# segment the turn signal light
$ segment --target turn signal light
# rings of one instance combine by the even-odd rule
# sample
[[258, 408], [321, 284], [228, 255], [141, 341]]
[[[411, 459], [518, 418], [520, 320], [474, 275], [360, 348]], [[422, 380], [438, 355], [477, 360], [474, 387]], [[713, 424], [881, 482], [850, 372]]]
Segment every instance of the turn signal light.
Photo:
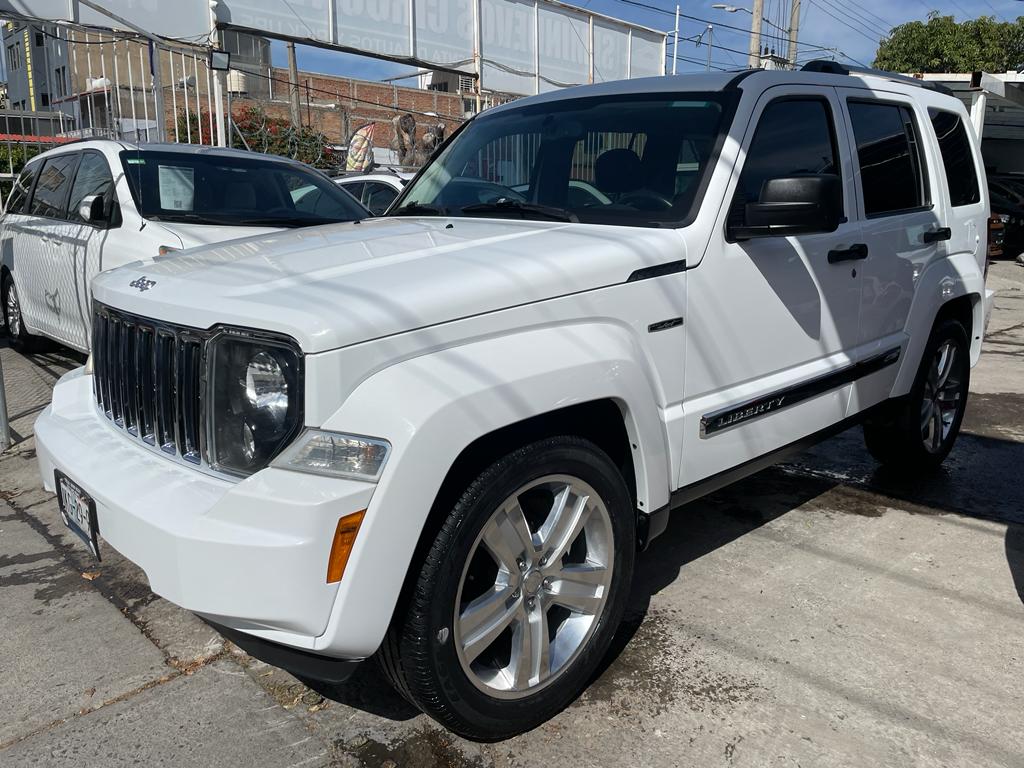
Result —
[[340, 581], [343, 575], [360, 526], [365, 514], [365, 509], [345, 516], [339, 519], [333, 541], [329, 557], [326, 583], [335, 583]]

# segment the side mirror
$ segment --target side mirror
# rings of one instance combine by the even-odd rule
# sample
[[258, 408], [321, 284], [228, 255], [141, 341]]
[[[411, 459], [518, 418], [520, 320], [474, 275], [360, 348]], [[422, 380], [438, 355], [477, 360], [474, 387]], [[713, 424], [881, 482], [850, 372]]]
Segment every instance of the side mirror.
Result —
[[842, 187], [840, 177], [833, 174], [820, 174], [785, 177], [766, 180], [762, 186], [759, 201], [745, 204], [744, 224], [730, 227], [729, 234], [734, 240], [770, 236], [783, 236], [834, 231], [843, 220], [842, 212], [843, 208]]
[[103, 195], [88, 195], [81, 200], [78, 209], [78, 214], [83, 221], [93, 224], [104, 223], [106, 219]]

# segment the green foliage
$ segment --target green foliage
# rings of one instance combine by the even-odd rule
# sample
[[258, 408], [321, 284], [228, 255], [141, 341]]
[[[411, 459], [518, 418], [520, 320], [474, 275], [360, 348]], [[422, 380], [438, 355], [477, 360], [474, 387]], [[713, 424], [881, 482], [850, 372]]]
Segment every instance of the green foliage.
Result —
[[990, 16], [984, 16], [957, 24], [953, 16], [942, 16], [933, 11], [929, 14], [927, 22], [915, 21], [894, 27], [889, 36], [880, 43], [873, 66], [888, 71], [908, 73], [940, 73], [986, 71], [994, 73], [1020, 69], [1024, 63], [1024, 16], [1014, 22], [1001, 22]]
[[[322, 169], [334, 168], [339, 160], [325, 135], [309, 126], [304, 125], [297, 129], [293, 127], [288, 119], [269, 116], [261, 108], [253, 106], [234, 113], [234, 120], [238, 130], [234, 135], [233, 146], [242, 148], [242, 143], [238, 138], [238, 132], [242, 135], [245, 145], [252, 151], [286, 156]], [[202, 143], [208, 145], [214, 142], [209, 130], [210, 122], [208, 112], [185, 114], [184, 110], [179, 110], [177, 117], [178, 129], [178, 141], [183, 142], [200, 143], [200, 120], [202, 124]]]

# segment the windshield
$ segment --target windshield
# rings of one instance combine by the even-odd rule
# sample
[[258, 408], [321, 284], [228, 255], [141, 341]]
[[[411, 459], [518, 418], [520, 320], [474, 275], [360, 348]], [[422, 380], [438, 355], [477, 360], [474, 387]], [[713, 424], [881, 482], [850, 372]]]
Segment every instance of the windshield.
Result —
[[261, 157], [143, 150], [121, 152], [121, 159], [137, 209], [143, 217], [158, 221], [236, 226], [299, 227], [360, 219], [370, 215], [354, 199], [326, 177], [298, 165]]
[[513, 107], [479, 117], [462, 129], [393, 206], [389, 215], [431, 215], [508, 217], [644, 226], [685, 223], [699, 203], [706, 171], [713, 165], [730, 95], [686, 93], [593, 97]]

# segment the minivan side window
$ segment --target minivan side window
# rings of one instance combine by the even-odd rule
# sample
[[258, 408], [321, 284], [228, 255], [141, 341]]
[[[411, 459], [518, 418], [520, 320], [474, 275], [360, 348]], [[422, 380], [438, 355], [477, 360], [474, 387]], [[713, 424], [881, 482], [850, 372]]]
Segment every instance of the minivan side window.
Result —
[[68, 194], [71, 186], [75, 166], [78, 158], [77, 154], [63, 154], [47, 159], [40, 173], [33, 196], [30, 209], [30, 215], [54, 218], [65, 218]]
[[27, 201], [32, 188], [33, 181], [41, 165], [40, 161], [28, 165], [23, 169], [14, 183], [5, 211], [8, 213], [24, 213]]
[[108, 163], [104, 156], [97, 152], [90, 151], [83, 153], [72, 188], [68, 211], [68, 218], [75, 222], [84, 222], [79, 213], [79, 206], [84, 198], [93, 195], [101, 196], [104, 200], [104, 210], [109, 211], [113, 197], [113, 181]]
[[870, 217], [924, 208], [930, 204], [928, 189], [916, 122], [910, 109], [900, 104], [851, 100], [848, 104], [857, 150], [866, 215]]
[[770, 179], [805, 174], [840, 174], [835, 133], [831, 110], [826, 100], [816, 97], [785, 97], [769, 104], [762, 113], [750, 146], [733, 203], [734, 216], [743, 217], [743, 204], [758, 201], [764, 182]]
[[969, 140], [961, 117], [955, 113], [929, 108], [929, 114], [939, 145], [952, 206], [956, 207], [973, 204], [980, 201], [980, 194], [977, 173]]

